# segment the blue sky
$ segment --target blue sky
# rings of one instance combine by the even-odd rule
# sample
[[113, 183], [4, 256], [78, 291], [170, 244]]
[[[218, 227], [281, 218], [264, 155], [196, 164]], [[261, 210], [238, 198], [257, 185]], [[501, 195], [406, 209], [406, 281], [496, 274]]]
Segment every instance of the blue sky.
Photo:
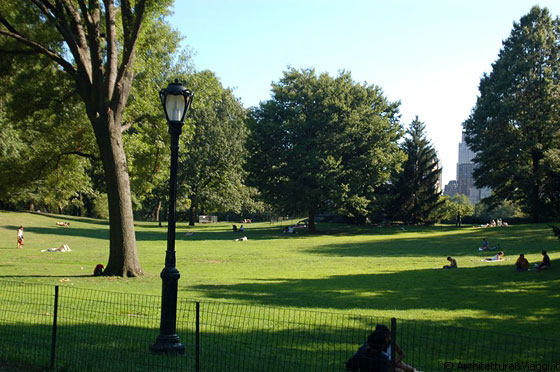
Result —
[[390, 101], [401, 101], [402, 122], [407, 126], [417, 114], [426, 125], [428, 136], [442, 161], [444, 184], [455, 178], [458, 147], [461, 137], [461, 124], [468, 116], [475, 103], [482, 74], [491, 70], [491, 63], [496, 60], [503, 41], [510, 35], [513, 25], [535, 5], [548, 8], [554, 17], [560, 15], [560, 1], [494, 0], [434, 0], [430, 1], [410, 0], [338, 0], [176, 0], [171, 22], [185, 38], [184, 44], [193, 50], [196, 70], [213, 70], [226, 88], [232, 88], [246, 108], [270, 98], [270, 83], [279, 80], [288, 66], [299, 68], [315, 68], [318, 73], [327, 72], [333, 77], [341, 70], [351, 71], [354, 80], [380, 86]]

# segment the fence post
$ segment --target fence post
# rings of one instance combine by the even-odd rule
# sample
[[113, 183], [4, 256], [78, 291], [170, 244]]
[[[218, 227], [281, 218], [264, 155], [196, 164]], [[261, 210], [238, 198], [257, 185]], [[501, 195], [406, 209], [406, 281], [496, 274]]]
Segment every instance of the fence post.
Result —
[[50, 370], [54, 370], [55, 366], [56, 339], [57, 333], [57, 323], [58, 307], [59, 287], [57, 284], [55, 287], [54, 309], [53, 318], [52, 336], [51, 347], [51, 349]]
[[195, 371], [198, 372], [200, 371], [200, 304], [197, 300], [196, 305], [196, 321], [195, 342]]
[[391, 331], [390, 329], [391, 335], [391, 352], [390, 359], [391, 357], [390, 371], [393, 372], [395, 371], [396, 364], [395, 360], [396, 346], [396, 336], [397, 322], [396, 318], [391, 318]]

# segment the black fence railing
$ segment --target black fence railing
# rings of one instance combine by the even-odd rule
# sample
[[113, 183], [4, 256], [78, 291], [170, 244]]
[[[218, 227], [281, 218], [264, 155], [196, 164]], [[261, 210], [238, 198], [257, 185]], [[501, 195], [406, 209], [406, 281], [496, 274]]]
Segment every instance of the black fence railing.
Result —
[[[5, 281], [0, 281], [0, 364], [27, 365], [62, 371], [96, 371], [103, 370], [138, 371], [344, 371], [346, 362], [364, 341], [377, 324], [391, 325], [391, 319], [294, 309], [211, 301], [193, 301], [179, 298], [177, 313], [177, 332], [186, 349], [186, 354], [176, 356], [154, 355], [149, 352], [149, 344], [154, 342], [159, 332], [160, 297], [156, 296], [107, 292], [74, 288], [70, 286], [54, 286]], [[560, 371], [560, 341], [533, 337], [499, 334], [456, 327], [441, 326], [435, 323], [393, 319], [394, 339], [406, 353], [405, 362], [423, 371], [488, 370], [522, 370]]]

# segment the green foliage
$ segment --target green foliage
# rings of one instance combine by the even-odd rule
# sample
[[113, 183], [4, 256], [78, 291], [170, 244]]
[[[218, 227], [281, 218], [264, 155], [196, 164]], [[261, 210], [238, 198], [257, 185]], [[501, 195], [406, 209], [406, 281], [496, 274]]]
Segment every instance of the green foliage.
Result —
[[192, 69], [190, 52], [180, 49], [181, 36], [160, 16], [146, 19], [141, 32], [137, 47], [137, 57], [135, 63], [135, 76], [131, 89], [128, 105], [123, 117], [127, 130], [123, 135], [123, 140], [129, 166], [132, 193], [137, 203], [137, 209], [142, 208], [150, 209], [161, 200], [165, 200], [167, 196], [165, 192], [161, 193], [162, 188], [166, 191], [169, 174], [170, 153], [169, 148], [170, 138], [167, 125], [158, 95], [159, 90], [166, 87], [175, 77], [187, 74]]
[[341, 72], [335, 79], [326, 74], [317, 75], [313, 69], [303, 70], [289, 69], [278, 82], [272, 84], [272, 99], [263, 103], [252, 111], [250, 123], [251, 134], [248, 141], [248, 169], [251, 183], [259, 189], [265, 201], [282, 212], [291, 214], [308, 213], [313, 227], [313, 217], [320, 211], [338, 212], [354, 218], [367, 215], [370, 209], [376, 202], [376, 191], [387, 182], [391, 174], [404, 161], [404, 155], [397, 145], [401, 130], [398, 120], [398, 104], [387, 101], [379, 87], [355, 83], [348, 72]]
[[94, 201], [93, 213], [93, 217], [103, 219], [108, 219], [109, 217], [108, 201], [107, 194], [103, 193], [97, 195]]
[[475, 159], [477, 166], [474, 172], [477, 187], [489, 186], [494, 192], [487, 202], [495, 206], [505, 200], [513, 201], [523, 207], [535, 221], [548, 217], [560, 217], [560, 176], [558, 156], [560, 145], [560, 53], [560, 20], [551, 18], [549, 11], [536, 6], [518, 22], [514, 24], [511, 34], [503, 43], [503, 47], [492, 67], [492, 72], [483, 76], [479, 85], [480, 95], [472, 113], [464, 125], [469, 146], [478, 153]]
[[2, 135], [0, 135], [0, 150], [6, 155], [1, 157], [0, 164], [5, 165], [0, 167], [0, 199], [22, 207], [32, 206], [45, 210], [61, 211], [72, 203], [81, 194], [91, 194], [91, 183], [87, 175], [91, 159], [97, 156], [93, 134], [89, 127], [85, 113], [78, 101], [66, 76], [44, 59], [35, 60], [14, 57], [12, 61], [15, 65], [10, 67], [11, 75], [3, 77], [3, 88], [0, 92], [0, 100], [5, 109], [0, 119], [2, 126]]
[[245, 175], [243, 168], [245, 157], [244, 143], [247, 136], [246, 120], [246, 111], [230, 89], [223, 88], [218, 78], [211, 71], [202, 71], [186, 76], [186, 85], [195, 92], [193, 103], [188, 115], [188, 123], [191, 130], [183, 136], [184, 144], [179, 152], [178, 197], [188, 200], [190, 211], [190, 222], [194, 224], [198, 212], [205, 211], [228, 210], [239, 212], [248, 194], [243, 190]]
[[483, 221], [489, 221], [493, 219], [495, 220], [499, 218], [506, 220], [512, 218], [526, 217], [519, 206], [510, 201], [506, 201], [492, 208], [481, 200], [475, 207], [474, 216]]
[[463, 194], [457, 194], [451, 198], [443, 195], [439, 198], [441, 203], [437, 209], [437, 213], [440, 220], [445, 221], [455, 221], [458, 214], [462, 217], [472, 216], [475, 210], [475, 205], [474, 207], [467, 196]]
[[436, 210], [443, 203], [440, 199], [440, 193], [437, 188], [441, 171], [436, 153], [425, 133], [425, 125], [416, 117], [411, 123], [402, 147], [407, 156], [407, 160], [403, 163], [403, 170], [399, 173], [393, 189], [395, 200], [392, 208], [392, 215], [394, 219], [403, 221], [408, 224], [419, 224], [434, 223], [437, 219]]

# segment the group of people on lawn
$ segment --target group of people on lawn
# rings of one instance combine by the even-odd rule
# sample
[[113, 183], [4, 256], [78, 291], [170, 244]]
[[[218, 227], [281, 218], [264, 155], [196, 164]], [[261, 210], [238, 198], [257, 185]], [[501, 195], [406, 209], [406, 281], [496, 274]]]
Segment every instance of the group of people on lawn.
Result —
[[[549, 269], [551, 267], [551, 263], [550, 258], [544, 249], [541, 253], [543, 257], [542, 262], [534, 265], [533, 270], [537, 271]], [[523, 253], [521, 253], [516, 261], [515, 265], [516, 271], [530, 271], [529, 266], [529, 262], [525, 257]], [[503, 251], [499, 251], [492, 257], [481, 260], [487, 262], [500, 261], [504, 259], [505, 254]], [[489, 247], [487, 238], [483, 238], [482, 245], [478, 250], [481, 251], [485, 251], [496, 250], [500, 247], [498, 246]], [[445, 269], [452, 269], [458, 267], [457, 260], [449, 255], [446, 260], [449, 261], [449, 264], [442, 267]]]

